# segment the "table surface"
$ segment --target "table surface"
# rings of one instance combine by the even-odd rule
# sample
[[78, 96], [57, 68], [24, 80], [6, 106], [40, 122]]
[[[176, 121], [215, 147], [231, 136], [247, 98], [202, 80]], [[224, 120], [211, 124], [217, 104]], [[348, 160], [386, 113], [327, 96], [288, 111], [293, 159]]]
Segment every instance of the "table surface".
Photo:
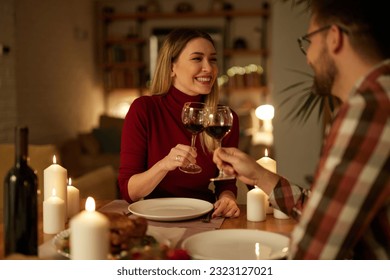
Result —
[[[292, 219], [287, 219], [283, 220], [274, 218], [272, 214], [268, 214], [266, 220], [261, 222], [253, 222], [247, 221], [246, 212], [246, 205], [239, 205], [241, 212], [240, 216], [237, 218], [228, 218], [224, 220], [220, 228], [221, 229], [254, 229], [278, 233], [283, 234], [289, 236], [293, 229], [296, 224], [296, 221]], [[39, 203], [39, 207], [38, 212], [39, 216], [38, 223], [38, 230], [39, 244], [43, 244], [44, 242], [53, 238], [55, 236], [52, 234], [43, 234], [43, 223], [42, 219], [43, 215], [42, 208], [42, 203]], [[1, 210], [0, 213], [0, 259], [4, 259], [4, 250], [3, 227], [3, 214]], [[96, 200], [96, 210], [107, 204], [112, 200]], [[81, 205], [85, 205], [85, 200], [81, 200]]]

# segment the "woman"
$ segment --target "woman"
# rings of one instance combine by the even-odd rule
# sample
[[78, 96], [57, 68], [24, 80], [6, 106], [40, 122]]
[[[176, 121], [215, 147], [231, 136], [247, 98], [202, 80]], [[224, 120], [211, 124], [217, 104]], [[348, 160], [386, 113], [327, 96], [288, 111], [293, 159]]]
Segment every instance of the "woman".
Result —
[[[151, 87], [151, 96], [143, 96], [136, 99], [131, 106], [126, 117], [122, 133], [121, 154], [121, 160], [118, 180], [122, 197], [130, 202], [146, 198], [173, 197], [190, 197], [215, 202], [213, 216], [235, 217], [239, 216], [239, 209], [236, 203], [237, 188], [234, 180], [215, 182], [215, 195], [209, 188], [210, 178], [215, 177], [218, 172], [216, 165], [212, 162], [212, 153], [216, 146], [215, 141], [204, 133], [200, 134], [196, 142], [196, 150], [190, 147], [190, 134], [185, 128], [181, 120], [181, 111], [185, 102], [203, 102], [210, 106], [218, 104], [217, 65], [217, 56], [213, 40], [206, 32], [189, 29], [176, 29], [168, 35], [160, 51], [154, 76]], [[239, 134], [238, 121], [238, 116], [234, 113], [234, 122], [232, 130], [224, 139], [224, 145], [237, 147]], [[196, 175], [183, 173], [177, 168], [195, 162], [202, 167], [203, 171]]]

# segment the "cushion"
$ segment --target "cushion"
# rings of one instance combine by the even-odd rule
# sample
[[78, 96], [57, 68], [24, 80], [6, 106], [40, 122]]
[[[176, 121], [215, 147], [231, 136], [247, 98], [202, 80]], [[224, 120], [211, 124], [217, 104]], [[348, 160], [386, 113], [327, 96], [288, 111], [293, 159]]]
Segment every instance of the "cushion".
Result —
[[120, 153], [121, 137], [121, 132], [116, 128], [96, 128], [94, 129], [93, 130], [93, 134], [96, 138], [99, 143], [102, 152], [105, 153], [113, 153], [118, 154]]
[[101, 148], [98, 140], [92, 132], [90, 133], [82, 133], [78, 136], [81, 146], [83, 152], [88, 154], [95, 155], [99, 154]]

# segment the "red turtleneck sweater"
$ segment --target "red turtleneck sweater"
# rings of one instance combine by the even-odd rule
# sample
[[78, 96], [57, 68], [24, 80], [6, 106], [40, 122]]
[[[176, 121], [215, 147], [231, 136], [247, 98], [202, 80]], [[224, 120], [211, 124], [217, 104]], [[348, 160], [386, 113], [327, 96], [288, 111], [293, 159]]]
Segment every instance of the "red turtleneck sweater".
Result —
[[[185, 128], [181, 121], [181, 111], [185, 102], [203, 102], [203, 95], [189, 96], [172, 87], [166, 95], [143, 96], [136, 99], [132, 104], [126, 116], [122, 132], [119, 175], [118, 179], [121, 194], [124, 199], [131, 203], [132, 202], [128, 194], [128, 181], [131, 176], [145, 171], [168, 154], [173, 147], [180, 143], [190, 145], [191, 134]], [[236, 181], [216, 182], [215, 186], [216, 194], [209, 190], [210, 178], [217, 176], [218, 170], [212, 159], [212, 154], [202, 150], [198, 137], [195, 144], [198, 152], [197, 163], [204, 170], [198, 174], [187, 174], [177, 169], [170, 171], [147, 198], [170, 197], [183, 197], [196, 198], [214, 202], [221, 192], [227, 190], [237, 193]], [[239, 138], [238, 116], [233, 111], [234, 119], [232, 131], [223, 139], [222, 146], [237, 147]]]

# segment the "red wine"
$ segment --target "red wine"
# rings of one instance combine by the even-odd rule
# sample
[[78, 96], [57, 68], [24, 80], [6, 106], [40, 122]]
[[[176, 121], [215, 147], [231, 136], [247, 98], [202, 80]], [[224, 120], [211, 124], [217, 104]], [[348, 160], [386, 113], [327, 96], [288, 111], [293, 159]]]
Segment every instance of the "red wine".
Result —
[[212, 137], [217, 140], [221, 140], [224, 136], [230, 132], [232, 126], [221, 126], [213, 125], [211, 126], [207, 126], [205, 129], [206, 133]]
[[5, 256], [15, 253], [36, 256], [38, 255], [38, 219], [37, 196], [38, 182], [36, 174], [29, 166], [27, 161], [28, 155], [28, 128], [15, 128], [15, 165], [7, 174], [4, 181], [4, 248]]
[[204, 126], [202, 124], [186, 123], [188, 124], [184, 124], [185, 128], [190, 132], [193, 134], [196, 134], [202, 132], [204, 130]]

